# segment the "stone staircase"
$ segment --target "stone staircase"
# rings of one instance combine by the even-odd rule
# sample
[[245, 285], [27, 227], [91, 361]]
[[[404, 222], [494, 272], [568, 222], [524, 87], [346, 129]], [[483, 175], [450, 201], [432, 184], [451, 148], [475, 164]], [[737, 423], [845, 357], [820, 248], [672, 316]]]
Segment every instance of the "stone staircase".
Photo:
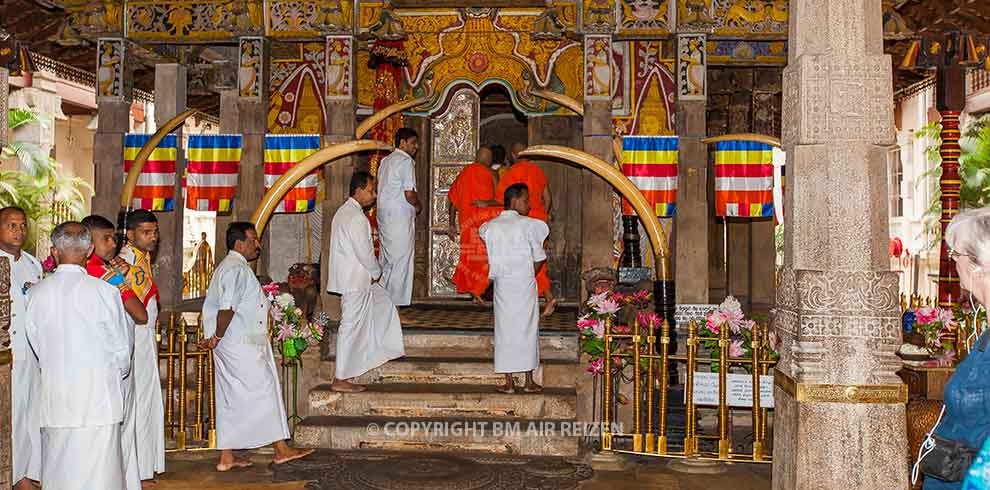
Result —
[[[335, 393], [325, 384], [314, 387], [308, 394], [309, 416], [296, 426], [294, 440], [301, 446], [337, 449], [364, 449], [456, 452], [475, 451], [503, 454], [542, 456], [578, 456], [580, 439], [570, 432], [577, 415], [577, 380], [585, 374], [578, 364], [578, 340], [576, 332], [542, 331], [540, 341], [542, 363], [535, 377], [545, 388], [543, 394], [501, 394], [494, 389], [502, 378], [493, 372], [493, 338], [491, 330], [470, 330], [415, 328], [405, 327], [404, 334], [407, 356], [370, 371], [358, 379], [369, 386], [363, 393]], [[332, 374], [333, 359], [327, 359], [319, 371]], [[336, 347], [331, 339], [330, 352]]]

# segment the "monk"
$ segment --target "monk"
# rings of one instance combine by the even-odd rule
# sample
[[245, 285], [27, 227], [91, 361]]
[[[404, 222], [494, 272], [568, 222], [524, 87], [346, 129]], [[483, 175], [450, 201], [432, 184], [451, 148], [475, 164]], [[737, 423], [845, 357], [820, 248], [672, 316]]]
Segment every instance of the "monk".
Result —
[[457, 292], [470, 294], [474, 302], [479, 305], [486, 305], [482, 297], [489, 285], [489, 274], [487, 254], [484, 244], [479, 235], [479, 226], [501, 214], [502, 207], [489, 205], [494, 199], [496, 173], [492, 167], [493, 157], [490, 148], [482, 147], [476, 152], [476, 161], [463, 169], [452, 184], [448, 194], [449, 236], [453, 239], [457, 239], [459, 234], [460, 252], [458, 263], [452, 281], [456, 286]]
[[[516, 184], [525, 184], [529, 192], [531, 208], [528, 216], [548, 223], [551, 200], [551, 194], [547, 182], [547, 178], [540, 168], [531, 162], [519, 159], [518, 155], [526, 149], [526, 145], [516, 142], [510, 148], [511, 164], [508, 169], [500, 178], [495, 190], [495, 196], [502, 196], [509, 187]], [[557, 301], [552, 293], [545, 260], [537, 268], [536, 277], [538, 295], [544, 298], [546, 302], [542, 313], [543, 317], [552, 314], [555, 309]]]

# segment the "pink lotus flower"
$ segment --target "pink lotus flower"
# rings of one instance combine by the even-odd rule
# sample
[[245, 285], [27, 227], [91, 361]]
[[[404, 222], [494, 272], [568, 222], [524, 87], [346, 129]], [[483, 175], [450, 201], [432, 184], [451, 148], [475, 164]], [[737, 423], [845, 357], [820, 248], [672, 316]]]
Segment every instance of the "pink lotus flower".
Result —
[[276, 295], [280, 292], [279, 284], [275, 282], [270, 283], [262, 287], [263, 291], [271, 295]]
[[284, 312], [280, 309], [282, 308], [275, 307], [271, 309], [270, 313], [272, 317], [275, 321], [281, 321], [284, 317]]
[[937, 365], [943, 367], [948, 366], [952, 366], [956, 358], [956, 354], [954, 350], [950, 349], [946, 349], [938, 354], [935, 358]]
[[947, 308], [937, 308], [937, 316], [938, 320], [942, 323], [943, 327], [949, 328], [955, 326], [957, 323], [954, 315], [951, 309]]
[[603, 291], [589, 297], [588, 302], [587, 300], [588, 305], [597, 310], [597, 307], [603, 302], [609, 299], [609, 291]]
[[614, 325], [612, 329], [612, 333], [619, 334], [628, 334], [631, 330], [629, 326], [627, 325]]
[[279, 325], [277, 337], [278, 341], [283, 341], [293, 336], [291, 325], [284, 323], [280, 323]]
[[614, 301], [610, 299], [606, 299], [601, 301], [598, 305], [594, 307], [595, 311], [600, 314], [614, 314], [618, 312], [620, 308], [619, 304]]
[[603, 338], [605, 331], [605, 326], [603, 321], [597, 320], [591, 328], [592, 332], [595, 336], [599, 338]]
[[53, 255], [51, 255], [42, 262], [42, 267], [44, 272], [50, 272], [54, 271], [57, 267], [57, 263]]
[[706, 326], [712, 333], [718, 334], [722, 326], [729, 322], [724, 311], [717, 310], [712, 312], [707, 316], [706, 321]]
[[600, 320], [590, 319], [585, 316], [578, 319], [577, 323], [577, 327], [581, 330], [589, 328], [593, 328]]
[[663, 320], [661, 316], [653, 312], [640, 312], [637, 316], [637, 320], [641, 326], [648, 327], [651, 325], [656, 329], [661, 329]]
[[916, 323], [920, 325], [931, 323], [939, 319], [939, 313], [936, 308], [928, 307], [923, 307], [916, 310], [915, 313]]
[[603, 359], [596, 359], [591, 361], [585, 371], [594, 375], [598, 375], [602, 374], [604, 368], [604, 364]]
[[734, 340], [730, 343], [729, 350], [729, 356], [735, 358], [739, 358], [745, 356], [745, 351], [743, 347], [743, 340]]

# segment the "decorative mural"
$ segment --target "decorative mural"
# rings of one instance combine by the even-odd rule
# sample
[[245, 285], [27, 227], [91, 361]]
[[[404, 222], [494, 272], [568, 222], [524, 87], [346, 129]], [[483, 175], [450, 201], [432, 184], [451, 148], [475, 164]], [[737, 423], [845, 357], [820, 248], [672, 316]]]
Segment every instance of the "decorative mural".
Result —
[[615, 25], [614, 14], [615, 16], [615, 0], [586, 0], [584, 3], [584, 27], [587, 32], [605, 32], [609, 33], [613, 32]]
[[620, 33], [626, 32], [644, 34], [650, 33], [655, 34], [667, 34], [670, 29], [669, 23], [670, 15], [669, 0], [619, 0], [619, 17], [618, 28]]
[[353, 80], [352, 63], [353, 40], [351, 36], [327, 36], [325, 57], [326, 63], [326, 97], [332, 99], [350, 99], [352, 95]]
[[128, 39], [159, 41], [181, 39], [191, 41], [221, 40], [247, 34], [259, 34], [263, 33], [264, 5], [261, 0], [244, 0], [229, 2], [220, 2], [213, 0], [128, 0], [125, 15]]
[[707, 75], [707, 46], [705, 34], [682, 34], [677, 37], [677, 57], [678, 97], [683, 100], [700, 99], [705, 99], [706, 95]]
[[353, 3], [349, 0], [268, 0], [268, 16], [265, 30], [270, 37], [313, 37], [329, 32], [344, 32], [349, 31], [353, 21]]
[[613, 125], [617, 133], [623, 135], [667, 135], [674, 134], [675, 127], [676, 85], [673, 74], [674, 60], [663, 58], [663, 47], [660, 41], [631, 41], [613, 44], [613, 59], [615, 64], [622, 68], [614, 72], [619, 79], [615, 85], [620, 93], [613, 93]]
[[698, 29], [705, 30], [709, 29], [714, 23], [712, 15], [712, 0], [677, 0], [677, 21], [679, 29], [684, 30]]
[[787, 63], [787, 41], [723, 40], [708, 40], [707, 45], [708, 65], [755, 64], [778, 64], [783, 65]]
[[128, 96], [125, 78], [125, 40], [120, 38], [99, 38], [97, 44], [97, 98], [103, 100], [122, 100]]
[[[270, 92], [267, 121], [267, 129], [269, 134], [325, 134], [326, 104], [324, 97], [324, 87], [330, 88], [330, 83], [326, 76], [324, 60], [328, 51], [329, 39], [327, 43], [288, 43], [277, 45], [273, 50], [271, 65]], [[334, 65], [325, 65], [332, 71]]]
[[585, 46], [585, 71], [584, 95], [586, 99], [602, 99], [607, 100], [611, 98], [612, 78], [612, 55], [611, 51], [612, 41], [609, 35], [587, 35], [584, 40]]
[[239, 96], [261, 98], [262, 92], [265, 38], [259, 37], [246, 37], [239, 40], [239, 61], [238, 78]]
[[713, 0], [714, 35], [774, 35], [785, 37], [788, 30], [789, 0]]

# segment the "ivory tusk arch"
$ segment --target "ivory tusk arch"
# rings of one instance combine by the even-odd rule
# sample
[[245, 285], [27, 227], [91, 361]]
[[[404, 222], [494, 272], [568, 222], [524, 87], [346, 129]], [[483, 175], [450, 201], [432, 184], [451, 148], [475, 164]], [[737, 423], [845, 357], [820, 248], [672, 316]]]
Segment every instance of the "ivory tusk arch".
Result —
[[386, 107], [370, 116], [357, 126], [355, 133], [355, 137], [359, 139], [363, 138], [367, 132], [389, 117], [395, 114], [427, 103], [434, 99], [431, 95], [421, 97], [399, 102]]
[[768, 135], [751, 133], [738, 133], [707, 138], [700, 140], [706, 144], [711, 144], [726, 141], [752, 141], [767, 144], [778, 148], [782, 148], [781, 141], [777, 138]]
[[126, 178], [122, 191], [120, 203], [121, 208], [126, 209], [130, 206], [134, 189], [136, 185], [141, 172], [152, 152], [165, 137], [184, 123], [186, 119], [196, 113], [197, 109], [189, 109], [177, 115], [161, 126], [143, 146], [135, 158]]
[[259, 236], [262, 234], [272, 214], [284, 196], [301, 180], [314, 169], [340, 158], [356, 153], [371, 151], [391, 151], [393, 146], [374, 140], [354, 140], [329, 145], [299, 161], [278, 179], [266, 193], [252, 215], [251, 220]]
[[551, 145], [539, 145], [528, 148], [519, 155], [523, 157], [534, 157], [554, 159], [567, 161], [589, 170], [601, 177], [618, 190], [621, 195], [627, 199], [642, 222], [654, 250], [657, 279], [663, 281], [671, 281], [667, 240], [659, 221], [642, 192], [624, 175], [615, 167], [596, 157], [585, 152], [561, 146]]
[[584, 109], [583, 104], [575, 99], [559, 93], [540, 89], [535, 90], [531, 90], [530, 94], [557, 104], [571, 110], [580, 116], [584, 116]]

